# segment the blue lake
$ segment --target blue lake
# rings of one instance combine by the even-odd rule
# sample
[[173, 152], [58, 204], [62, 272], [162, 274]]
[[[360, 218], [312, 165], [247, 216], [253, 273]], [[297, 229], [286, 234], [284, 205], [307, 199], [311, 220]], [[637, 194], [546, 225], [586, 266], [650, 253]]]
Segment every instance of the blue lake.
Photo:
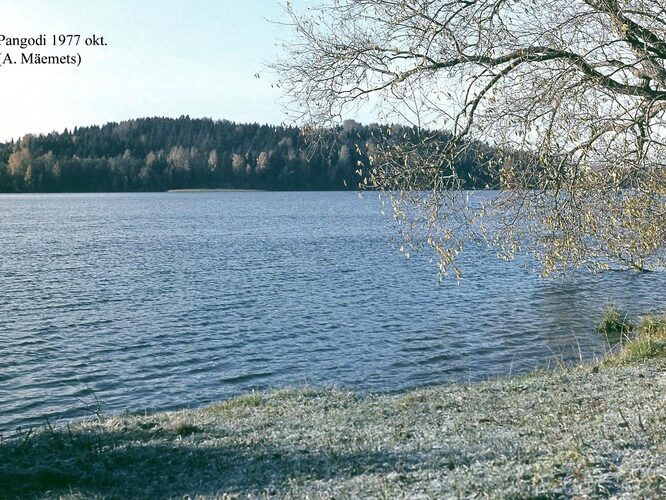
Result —
[[438, 284], [435, 265], [425, 255], [407, 260], [387, 244], [387, 231], [376, 195], [347, 193], [216, 192], [211, 193], [0, 195], [0, 432], [6, 435], [17, 429], [84, 415], [99, 399], [103, 414], [197, 406], [252, 390], [304, 385], [334, 385], [372, 392], [391, 392], [413, 387], [523, 372], [565, 361], [604, 355], [607, 341], [593, 330], [604, 304], [611, 299], [635, 313], [664, 306], [664, 274], [609, 273], [544, 280], [518, 264], [499, 261], [479, 250], [464, 254], [465, 279], [458, 285], [453, 279]]

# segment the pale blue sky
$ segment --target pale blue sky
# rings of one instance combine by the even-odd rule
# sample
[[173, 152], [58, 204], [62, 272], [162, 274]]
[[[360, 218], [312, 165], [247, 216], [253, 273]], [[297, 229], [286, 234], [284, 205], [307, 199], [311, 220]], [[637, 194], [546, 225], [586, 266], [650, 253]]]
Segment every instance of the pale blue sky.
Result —
[[[207, 117], [244, 122], [281, 123], [287, 119], [281, 106], [279, 89], [271, 88], [272, 77], [265, 69], [265, 64], [273, 60], [279, 51], [278, 40], [290, 36], [284, 28], [265, 20], [279, 20], [282, 15], [280, 0], [0, 0], [0, 34], [19, 36], [60, 33], [105, 35], [108, 47], [78, 48], [83, 60], [81, 67], [57, 66], [3, 65], [0, 69], [0, 141], [19, 137], [26, 133], [40, 133], [86, 125], [146, 116], [176, 116]], [[67, 54], [69, 50], [33, 48], [24, 50], [49, 54]], [[0, 52], [14, 54], [22, 51], [0, 46]], [[297, 7], [309, 0], [296, 0]], [[259, 80], [253, 76], [261, 72]]]

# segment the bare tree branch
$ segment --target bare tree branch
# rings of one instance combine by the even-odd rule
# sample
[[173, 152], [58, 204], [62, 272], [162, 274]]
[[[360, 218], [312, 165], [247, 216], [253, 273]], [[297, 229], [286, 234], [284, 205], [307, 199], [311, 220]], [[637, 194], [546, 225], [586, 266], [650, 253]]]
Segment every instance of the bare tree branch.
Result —
[[[337, 123], [365, 101], [380, 108], [386, 119], [416, 124], [421, 132], [401, 141], [390, 135], [376, 142], [370, 165], [366, 165], [367, 185], [383, 191], [393, 210], [394, 221], [406, 253], [429, 246], [438, 257], [441, 272], [456, 271], [456, 257], [467, 243], [483, 240], [505, 258], [524, 251], [533, 256], [545, 275], [579, 265], [599, 270], [617, 263], [635, 268], [662, 267], [666, 262], [665, 250], [666, 214], [666, 5], [663, 0], [553, 0], [548, 2], [489, 0], [328, 0], [302, 15], [288, 5], [286, 11], [297, 39], [287, 47], [290, 56], [275, 64], [300, 121], [313, 125], [314, 129]], [[478, 173], [499, 191], [489, 194], [461, 193], [460, 163], [469, 161], [472, 155], [483, 171]]]

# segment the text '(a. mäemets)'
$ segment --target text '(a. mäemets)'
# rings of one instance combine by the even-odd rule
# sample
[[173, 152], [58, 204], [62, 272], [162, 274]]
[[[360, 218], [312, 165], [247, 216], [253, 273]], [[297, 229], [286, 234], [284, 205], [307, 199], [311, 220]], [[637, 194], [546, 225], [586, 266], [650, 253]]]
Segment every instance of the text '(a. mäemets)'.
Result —
[[6, 65], [22, 64], [37, 65], [71, 65], [80, 66], [82, 59], [80, 53], [61, 55], [46, 55], [38, 53], [24, 53], [22, 52], [17, 55], [13, 55], [8, 53], [4, 53], [0, 52], [0, 67]]

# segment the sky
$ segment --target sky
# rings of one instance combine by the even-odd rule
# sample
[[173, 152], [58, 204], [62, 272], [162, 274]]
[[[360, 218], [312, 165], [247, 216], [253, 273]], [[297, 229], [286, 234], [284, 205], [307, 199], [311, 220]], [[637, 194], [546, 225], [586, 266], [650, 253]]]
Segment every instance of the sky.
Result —
[[[16, 60], [22, 52], [52, 55], [81, 54], [81, 66], [60, 65], [0, 64], [0, 141], [20, 138], [27, 133], [46, 133], [63, 129], [148, 116], [177, 116], [204, 117], [242, 122], [281, 123], [288, 121], [279, 89], [271, 85], [276, 79], [266, 67], [281, 52], [279, 41], [289, 38], [289, 31], [277, 22], [284, 16], [279, 0], [0, 0], [0, 34], [8, 38], [44, 35], [81, 34], [79, 47], [36, 47], [21, 49], [0, 43], [0, 63], [7, 54]], [[84, 40], [92, 35], [103, 36], [107, 46], [86, 46]]]

